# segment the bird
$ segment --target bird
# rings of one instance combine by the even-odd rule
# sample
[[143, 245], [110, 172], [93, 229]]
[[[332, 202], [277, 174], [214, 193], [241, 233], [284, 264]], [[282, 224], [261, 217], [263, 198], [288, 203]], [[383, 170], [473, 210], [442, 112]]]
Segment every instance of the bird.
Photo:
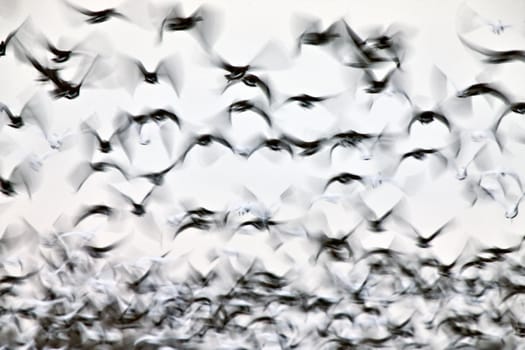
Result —
[[116, 138], [120, 141], [120, 134], [124, 133], [130, 126], [132, 123], [128, 122], [114, 130], [108, 138], [102, 138], [99, 133], [94, 127], [90, 125], [89, 121], [84, 121], [81, 125], [81, 131], [90, 135], [91, 140], [88, 140], [88, 146], [87, 146], [90, 151], [93, 149], [93, 142], [89, 142], [92, 140], [97, 142], [99, 151], [106, 154], [112, 152], [113, 150], [114, 139]]
[[217, 213], [216, 211], [208, 209], [204, 207], [195, 207], [192, 209], [187, 209], [185, 214], [184, 217], [193, 216], [204, 217], [208, 217], [216, 215]]
[[493, 128], [495, 134], [497, 132], [501, 123], [503, 119], [511, 113], [517, 113], [515, 114], [525, 115], [525, 102], [518, 102], [514, 103], [510, 103], [508, 106], [498, 118]]
[[[151, 117], [148, 110], [146, 112], [134, 115], [127, 112], [120, 113], [117, 119], [121, 125], [131, 124], [135, 126], [137, 130], [138, 134], [140, 138], [140, 144], [147, 145], [152, 141], [148, 138], [144, 137], [142, 131], [144, 126], [151, 121]], [[128, 133], [129, 129], [127, 129], [121, 134], [119, 134], [119, 139], [124, 146], [131, 140]], [[131, 148], [127, 147], [125, 148], [129, 150]]]
[[284, 134], [281, 139], [290, 144], [303, 150], [297, 154], [303, 156], [310, 156], [320, 152], [327, 142], [327, 138], [322, 138], [317, 140], [311, 141], [304, 141], [296, 138], [290, 135]]
[[150, 120], [156, 124], [159, 127], [160, 135], [162, 141], [165, 149], [170, 157], [172, 156], [173, 144], [177, 139], [174, 135], [173, 130], [170, 126], [175, 125], [179, 131], [183, 131], [186, 124], [183, 119], [182, 119], [174, 112], [165, 108], [157, 108], [149, 111]]
[[0, 42], [0, 57], [6, 55], [7, 49], [10, 42], [12, 40], [16, 33], [16, 31], [13, 31], [9, 33], [5, 39]]
[[296, 103], [301, 107], [306, 109], [310, 109], [314, 108], [317, 104], [319, 104], [328, 99], [334, 97], [332, 96], [314, 96], [307, 94], [303, 93], [303, 94], [296, 95], [288, 97], [283, 103], [283, 104], [292, 103]]
[[295, 17], [295, 25], [299, 32], [297, 43], [296, 55], [300, 54], [303, 45], [317, 46], [324, 47], [328, 47], [334, 52], [338, 49], [338, 43], [342, 36], [342, 29], [340, 21], [336, 21], [328, 26], [325, 30], [321, 30], [321, 23], [319, 19], [305, 18]]
[[364, 143], [371, 140], [376, 140], [372, 146], [379, 142], [383, 135], [383, 133], [377, 134], [367, 133], [363, 133], [353, 130], [349, 130], [337, 133], [332, 136], [327, 142], [332, 143], [330, 150], [330, 159], [334, 151], [337, 147], [350, 148], [356, 148], [362, 153], [363, 159], [368, 160], [370, 159], [370, 152], [365, 148]]
[[228, 140], [225, 139], [222, 135], [218, 134], [203, 133], [203, 134], [193, 136], [190, 141], [177, 161], [181, 164], [186, 160], [187, 156], [192, 149], [197, 146], [206, 147], [210, 146], [214, 143], [217, 143], [225, 147], [231, 151], [235, 153], [235, 150]]
[[68, 1], [64, 1], [65, 5], [70, 8], [86, 17], [85, 22], [92, 24], [97, 24], [102, 23], [108, 21], [113, 18], [117, 18], [126, 20], [130, 20], [125, 15], [115, 8], [107, 8], [100, 10], [91, 10], [72, 4]]
[[124, 87], [132, 96], [138, 85], [142, 82], [153, 85], [158, 84], [163, 81], [170, 85], [176, 94], [179, 96], [181, 92], [183, 73], [179, 56], [176, 54], [172, 54], [165, 57], [159, 61], [153, 70], [148, 70], [142, 61], [135, 58], [123, 55], [116, 57], [116, 68], [121, 72], [118, 76], [122, 78], [116, 82], [122, 87]]
[[429, 110], [425, 110], [423, 111], [419, 111], [414, 114], [409, 123], [407, 128], [407, 132], [410, 133], [411, 128], [414, 123], [418, 122], [424, 125], [429, 124], [435, 121], [439, 122], [446, 126], [449, 131], [451, 131], [451, 124], [447, 117], [441, 113], [437, 111]]
[[[20, 41], [23, 42], [25, 48], [29, 44], [33, 47], [39, 46], [52, 55], [51, 61], [59, 65], [64, 65], [74, 57], [81, 56], [88, 56], [95, 53], [107, 54], [110, 50], [107, 41], [100, 34], [95, 32], [89, 34], [80, 40], [76, 39], [68, 39], [64, 37], [59, 38], [55, 43], [51, 40], [42, 32], [35, 27], [31, 18], [28, 18], [21, 29], [20, 37]], [[31, 40], [28, 44], [27, 40]], [[74, 43], [70, 43], [74, 40]]]
[[395, 68], [389, 69], [387, 73], [381, 78], [378, 77], [372, 68], [365, 64], [363, 67], [358, 67], [363, 73], [366, 84], [362, 90], [369, 95], [370, 99], [367, 103], [368, 109], [372, 108], [376, 100], [385, 94], [391, 96], [400, 96], [411, 104], [411, 99], [404, 88], [404, 82], [401, 77], [399, 68]]
[[91, 245], [85, 245], [82, 247], [87, 253], [87, 254], [93, 258], [98, 259], [105, 258], [106, 254], [111, 251], [121, 246], [124, 241], [124, 239], [117, 241], [108, 245], [100, 247]]
[[476, 11], [466, 4], [465, 3], [460, 6], [458, 13], [457, 22], [457, 27], [461, 34], [467, 34], [483, 27], [488, 27], [492, 33], [499, 36], [501, 35], [510, 28], [522, 27], [521, 30], [522, 32], [523, 30], [524, 23], [511, 23], [505, 24], [501, 19], [495, 20], [489, 19], [481, 15]]
[[[38, 231], [24, 218], [21, 219], [22, 225], [18, 225], [12, 222], [4, 228], [0, 240], [0, 251], [3, 255], [7, 256], [8, 252], [13, 252], [19, 246], [27, 245], [34, 241], [39, 235]], [[0, 267], [3, 263], [0, 259]]]
[[420, 264], [421, 266], [425, 266], [437, 268], [440, 274], [441, 275], [446, 277], [452, 275], [452, 269], [456, 266], [460, 265], [464, 258], [461, 253], [460, 255], [459, 253], [458, 257], [448, 264], [443, 263], [439, 259], [435, 258], [425, 258], [421, 260]]
[[346, 185], [348, 184], [357, 182], [361, 183], [365, 182], [362, 176], [346, 172], [344, 172], [336, 175], [330, 178], [326, 183], [324, 187], [324, 192], [331, 184], [336, 183], [340, 183]]
[[501, 100], [505, 105], [510, 105], [511, 101], [509, 97], [499, 89], [496, 88], [493, 84], [485, 83], [478, 83], [470, 86], [462, 90], [457, 93], [457, 97], [461, 98], [465, 98], [482, 95], [490, 95]]
[[[140, 145], [146, 145], [150, 144], [151, 140], [148, 136], [143, 134], [143, 128], [147, 123], [154, 122], [159, 128], [161, 139], [167, 151], [171, 155], [172, 148], [173, 130], [165, 126], [165, 121], [169, 121], [176, 125], [180, 131], [183, 126], [183, 120], [174, 112], [165, 108], [155, 108], [153, 109], [149, 109], [139, 114], [135, 115], [125, 112], [121, 113], [117, 120], [121, 120], [117, 123], [123, 127], [128, 124], [135, 125], [140, 138]], [[129, 129], [125, 128], [123, 133], [118, 133], [121, 144], [126, 145], [125, 150], [128, 155], [128, 159], [131, 154], [131, 146], [129, 146], [130, 139], [129, 134]]]
[[30, 272], [20, 276], [10, 275], [5, 275], [1, 277], [0, 278], [0, 284], [18, 284], [25, 280], [34, 276], [40, 271], [36, 270], [31, 272]]
[[189, 216], [187, 221], [180, 224], [180, 225], [174, 233], [171, 239], [174, 239], [180, 234], [186, 230], [193, 228], [206, 231], [211, 229], [214, 225], [214, 221], [209, 219], [196, 216]]
[[229, 82], [242, 79], [248, 72], [252, 68], [252, 64], [240, 65], [234, 65], [228, 62], [216, 54], [214, 54], [211, 59], [213, 64], [227, 72], [223, 77]]
[[407, 133], [410, 134], [413, 124], [417, 122], [423, 125], [427, 125], [435, 122], [439, 122], [448, 129], [451, 133], [456, 130], [447, 115], [451, 109], [455, 112], [460, 113], [464, 111], [459, 108], [464, 108], [465, 105], [471, 106], [470, 104], [465, 102], [459, 103], [458, 100], [448, 94], [448, 86], [451, 81], [445, 73], [437, 66], [433, 64], [431, 72], [431, 92], [430, 97], [435, 101], [433, 106], [426, 106], [424, 109], [417, 106], [413, 106], [413, 115], [407, 126]]
[[238, 225], [237, 230], [249, 226], [254, 228], [260, 231], [266, 230], [270, 230], [271, 227], [276, 226], [281, 224], [281, 222], [273, 220], [270, 213], [264, 212], [258, 215], [254, 218], [243, 222]]
[[156, 290], [154, 286], [153, 285], [149, 285], [145, 286], [146, 285], [145, 281], [152, 275], [154, 264], [152, 264], [140, 277], [130, 282], [127, 282], [127, 287], [131, 290], [136, 293], [140, 293], [146, 291], [154, 291]]
[[458, 34], [460, 41], [467, 47], [473, 51], [485, 57], [482, 61], [489, 64], [502, 64], [517, 61], [525, 62], [525, 50], [494, 50], [481, 47], [470, 42], [462, 36]]
[[369, 32], [368, 37], [364, 40], [364, 44], [372, 49], [379, 50], [386, 50], [390, 52], [395, 60], [400, 52], [399, 52], [402, 48], [401, 38], [406, 28], [403, 28], [400, 24], [394, 23], [396, 24], [391, 24], [385, 29], [378, 27]]
[[500, 152], [504, 151], [503, 143], [504, 139], [502, 135], [498, 134], [496, 128], [497, 124], [497, 120], [487, 127], [483, 129], [465, 130], [460, 130], [456, 133], [459, 134], [459, 140], [453, 144], [458, 146], [455, 153], [456, 159], [460, 154], [465, 146], [472, 142], [475, 144], [481, 144], [481, 147], [477, 148], [476, 153], [469, 158], [471, 159], [465, 162], [467, 163], [459, 167], [457, 175], [458, 180], [463, 180], [467, 178], [467, 167], [486, 149], [489, 144], [488, 141], [494, 141]]
[[63, 97], [67, 99], [73, 99], [77, 98], [80, 94], [80, 89], [87, 84], [91, 83], [98, 78], [99, 74], [103, 74], [100, 69], [98, 71], [94, 68], [99, 68], [98, 63], [100, 56], [97, 55], [93, 58], [89, 57], [84, 60], [89, 62], [82, 65], [87, 65], [88, 69], [82, 74], [78, 73], [80, 78], [75, 78], [74, 81], [67, 82], [63, 80], [55, 81], [51, 80], [55, 84], [55, 88], [53, 91], [53, 96], [57, 99]]
[[0, 102], [0, 113], [4, 112], [8, 119], [8, 126], [15, 129], [19, 129], [23, 127], [28, 123], [35, 123], [43, 133], [47, 135], [47, 129], [46, 106], [43, 104], [39, 94], [35, 94], [25, 103], [18, 115], [15, 115], [7, 105]]
[[28, 61], [41, 75], [37, 80], [41, 82], [46, 82], [50, 81], [57, 85], [64, 85], [67, 83], [61, 79], [59, 75], [60, 68], [55, 67], [51, 68], [43, 65], [34, 57], [30, 54], [29, 54], [27, 49], [23, 46], [23, 52], [24, 50], [25, 57]]
[[506, 248], [496, 247], [489, 247], [481, 249], [478, 255], [479, 256], [481, 255], [483, 259], [490, 260], [503, 261], [507, 255], [516, 252], [520, 250], [523, 244], [523, 237], [518, 244]]
[[231, 125], [232, 119], [232, 113], [240, 113], [248, 111], [251, 111], [262, 117], [263, 119], [270, 128], [272, 127], [272, 121], [268, 113], [264, 110], [259, 101], [253, 100], [240, 100], [233, 103], [228, 106], [228, 120]]
[[146, 203], [154, 197], [152, 197], [157, 187], [153, 186], [146, 194], [140, 202], [135, 202], [131, 197], [120, 191], [117, 191], [118, 195], [131, 205], [131, 213], [139, 217], [140, 217], [146, 214]]
[[148, 210], [147, 205], [153, 201], [157, 204], [164, 202], [166, 198], [164, 190], [155, 185], [151, 186], [147, 193], [143, 196], [141, 200], [137, 201], [127, 194], [113, 185], [109, 185], [108, 187], [110, 191], [114, 193], [115, 197], [114, 198], [120, 203], [119, 206], [123, 206], [122, 201], [130, 208], [126, 210], [130, 213], [125, 219], [132, 221], [135, 229], [140, 232], [150, 237], [158, 239], [160, 245], [163, 246], [163, 236], [157, 224], [154, 211]]
[[367, 219], [368, 227], [371, 232], [379, 233], [385, 231], [384, 225], [385, 221], [392, 217], [392, 216], [394, 212], [394, 208], [392, 208], [385, 213], [381, 216], [374, 219]]
[[30, 160], [29, 158], [24, 158], [14, 167], [10, 171], [9, 175], [5, 176], [0, 176], [0, 192], [9, 197], [13, 197], [19, 194], [21, 186], [31, 200], [32, 196], [38, 185], [38, 178], [35, 172], [31, 167]]
[[52, 59], [53, 62], [58, 63], [63, 63], [69, 60], [73, 55], [77, 53], [75, 48], [70, 49], [68, 50], [60, 49], [49, 41], [50, 40], [46, 40], [46, 44], [47, 48], [54, 56]]
[[261, 90], [268, 101], [271, 104], [273, 100], [272, 93], [269, 85], [269, 81], [254, 74], [246, 74], [239, 80], [234, 80], [228, 83], [224, 89], [223, 92], [227, 90], [230, 87], [234, 85], [238, 82], [242, 82], [245, 85], [249, 87], [257, 87]]
[[292, 157], [294, 156], [294, 152], [292, 146], [287, 142], [279, 138], [270, 138], [258, 137], [256, 141], [255, 140], [256, 145], [244, 155], [248, 158], [251, 157], [254, 153], [261, 149], [266, 148], [274, 152], [286, 152]]
[[41, 78], [38, 79], [43, 82], [50, 82], [55, 86], [51, 93], [56, 99], [62, 98], [71, 99], [77, 98], [80, 94], [81, 87], [90, 81], [92, 82], [94, 75], [97, 76], [102, 73], [103, 70], [94, 68], [101, 68], [97, 64], [99, 61], [99, 57], [97, 54], [94, 58], [88, 57], [85, 58], [83, 64], [80, 66], [88, 66], [84, 73], [77, 72], [77, 74], [80, 78], [75, 78], [76, 82], [67, 81], [61, 78], [59, 73], [61, 69], [55, 68], [49, 68], [43, 65], [25, 50], [26, 57], [34, 68], [41, 74]]
[[[430, 176], [437, 176], [448, 167], [449, 160], [442, 150], [437, 148], [422, 148], [418, 147], [399, 156], [398, 162], [392, 166], [393, 168], [389, 170], [389, 174], [396, 174], [392, 176], [398, 176], [398, 171], [402, 166], [406, 160], [415, 160], [422, 165], [424, 164], [424, 168]], [[403, 191], [407, 191], [410, 187], [406, 186], [413, 186], [417, 189], [419, 184], [416, 178], [411, 180], [412, 181], [405, 182], [405, 186], [401, 187]], [[439, 162], [437, 168], [435, 163], [428, 163], [434, 159]]]
[[[17, 40], [16, 39], [16, 36], [19, 31], [25, 27], [30, 23], [30, 19], [27, 19], [21, 23], [17, 28], [9, 32], [5, 38], [5, 39], [1, 40], [0, 43], [0, 57], [5, 56], [7, 52], [8, 47], [10, 46], [13, 39]], [[16, 46], [16, 41], [15, 44]]]
[[126, 181], [130, 179], [129, 173], [119, 165], [115, 163], [111, 162], [105, 162], [81, 162], [72, 172], [69, 177], [69, 181], [74, 188], [76, 192], [80, 191], [80, 190], [89, 178], [95, 173], [102, 172], [106, 172], [114, 168]]
[[199, 11], [197, 10], [191, 15], [187, 17], [182, 17], [179, 12], [180, 10], [180, 6], [174, 6], [171, 10], [162, 23], [161, 30], [161, 36], [166, 27], [171, 31], [188, 30], [194, 28], [198, 22], [203, 21], [203, 17], [199, 15]]
[[275, 41], [268, 41], [247, 63], [240, 65], [235, 65], [229, 62], [218, 54], [214, 52], [210, 53], [210, 58], [212, 66], [222, 69], [227, 73], [224, 76], [226, 83], [222, 91], [222, 94], [232, 86], [240, 82], [249, 87], [259, 87], [270, 103], [272, 102], [272, 94], [268, 83], [261, 75], [258, 71], [265, 70], [276, 70], [290, 67], [291, 63], [289, 58]]
[[157, 123], [159, 123], [167, 120], [172, 122], [176, 124], [179, 129], [182, 127], [182, 120], [175, 113], [164, 108], [157, 108], [150, 111], [149, 114], [151, 120]]
[[509, 115], [510, 113], [525, 114], [525, 103], [512, 101], [508, 96], [499, 89], [496, 88], [493, 84], [479, 83], [480, 84], [475, 84], [457, 93], [458, 98], [468, 98], [480, 95], [487, 95], [492, 96], [500, 100], [504, 106], [504, 110], [495, 121], [487, 129], [483, 130], [474, 131], [471, 136], [473, 140], [477, 142], [489, 138], [493, 139], [496, 143], [500, 151], [504, 150], [502, 141], [502, 137], [498, 134], [498, 130], [501, 123], [505, 116]]
[[[377, 67], [393, 61], [398, 69], [401, 65], [400, 54], [401, 56], [401, 45], [394, 39], [397, 33], [391, 34], [392, 35], [385, 34], [374, 37], [363, 39], [351, 28], [347, 21], [341, 20], [346, 33], [356, 51], [356, 62], [344, 63], [351, 67], [364, 69]], [[387, 50], [388, 56], [382, 53]]]
[[108, 206], [104, 204], [95, 204], [97, 205], [93, 205], [85, 207], [76, 218], [74, 221], [73, 226], [77, 226], [84, 220], [91, 216], [96, 215], [102, 215], [107, 217], [110, 218], [115, 214], [115, 209]]
[[221, 228], [226, 227], [228, 219], [230, 213], [227, 211], [221, 211], [213, 210], [200, 206], [196, 206], [188, 207], [188, 202], [183, 206], [187, 208], [181, 218], [177, 220], [177, 223], [173, 219], [173, 224], [179, 224], [182, 225], [176, 233], [177, 234], [181, 232], [180, 230], [183, 230], [191, 228], [195, 228], [203, 230], [207, 230], [212, 227]]
[[180, 4], [176, 4], [170, 7], [167, 14], [163, 19], [161, 23], [159, 35], [159, 43], [163, 41], [164, 32], [190, 31], [197, 36], [198, 40], [204, 49], [208, 52], [212, 51], [213, 41], [212, 35], [216, 34], [219, 30], [217, 20], [218, 15], [210, 6], [200, 5], [190, 16], [184, 16], [182, 13]]
[[159, 171], [151, 172], [138, 175], [135, 176], [135, 178], [145, 178], [155, 186], [162, 186], [164, 183], [165, 176], [173, 169], [178, 165], [180, 160], [176, 160], [166, 167]]
[[365, 81], [367, 82], [368, 86], [365, 87], [365, 91], [370, 94], [378, 94], [383, 92], [389, 87], [390, 81], [394, 74], [398, 73], [397, 69], [393, 69], [388, 72], [382, 79], [378, 79], [371, 69], [366, 68], [364, 69]]
[[[494, 171], [488, 171], [481, 173], [477, 182], [477, 186], [485, 194], [505, 208], [505, 217], [508, 219], [513, 219], [519, 214], [519, 206], [525, 194], [519, 175], [511, 171], [499, 170]], [[491, 177], [496, 180], [496, 188], [487, 185], [482, 181]], [[514, 184], [518, 192], [513, 195], [509, 196], [509, 192], [511, 192], [509, 180], [514, 183]]]
[[27, 101], [21, 110], [19, 115], [15, 115], [8, 106], [0, 102], [0, 113], [4, 112], [8, 120], [7, 125], [12, 128], [17, 129], [22, 129], [30, 125], [35, 125], [44, 137], [50, 148], [54, 151], [60, 151], [64, 149], [65, 140], [72, 137], [75, 133], [69, 128], [62, 132], [51, 131], [52, 126], [51, 119], [54, 119], [52, 124], [57, 125], [56, 118], [52, 118], [54, 114], [51, 108], [51, 105], [40, 92], [37, 92]]
[[424, 160], [430, 155], [438, 156], [436, 157], [446, 166], [448, 163], [448, 159], [443, 155], [439, 149], [433, 148], [417, 148], [413, 150], [405, 153], [401, 155], [400, 160], [398, 164], [400, 164], [403, 160], [412, 158], [418, 160]]
[[313, 235], [307, 231], [307, 236], [312, 239], [318, 242], [319, 248], [313, 259], [316, 263], [320, 256], [324, 251], [328, 251], [331, 257], [337, 261], [345, 261], [353, 257], [354, 257], [354, 252], [348, 240], [348, 239], [357, 229], [361, 224], [361, 222], [348, 232], [342, 236], [337, 238], [330, 237], [323, 232], [318, 233], [317, 235]]
[[445, 223], [437, 229], [431, 234], [425, 237], [412, 225], [408, 221], [404, 220], [407, 225], [412, 232], [408, 233], [414, 238], [418, 247], [423, 248], [431, 248], [431, 242], [436, 238], [444, 233], [446, 229], [450, 228], [454, 221], [455, 220], [451, 220]]

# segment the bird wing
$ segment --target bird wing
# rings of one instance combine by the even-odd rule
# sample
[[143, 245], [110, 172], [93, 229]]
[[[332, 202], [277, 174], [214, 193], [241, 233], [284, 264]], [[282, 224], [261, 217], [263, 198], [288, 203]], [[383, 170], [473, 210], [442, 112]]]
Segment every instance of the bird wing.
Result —
[[467, 34], [484, 26], [493, 24], [492, 22], [481, 16], [478, 12], [474, 11], [471, 7], [463, 3], [459, 8], [456, 22], [456, 26], [458, 31], [463, 34]]
[[187, 145], [182, 153], [179, 157], [177, 161], [181, 163], [181, 164], [185, 161], [186, 157], [188, 154], [193, 148], [195, 146], [198, 144], [196, 138], [193, 138]]
[[309, 32], [317, 32], [321, 30], [321, 21], [317, 18], [308, 15], [300, 14], [295, 14], [292, 20], [292, 28], [295, 37], [300, 38], [302, 34]]
[[178, 97], [181, 92], [181, 88], [183, 80], [183, 72], [181, 62], [179, 56], [175, 55], [170, 55], [162, 60], [157, 68], [157, 74], [162, 77], [166, 78], [170, 84]]
[[93, 170], [91, 167], [89, 162], [82, 162], [82, 163], [78, 165], [75, 169], [68, 177], [68, 179], [70, 183], [77, 192], [79, 191], [82, 186], [87, 180], [93, 172]]
[[40, 178], [36, 172], [30, 167], [29, 158], [24, 159], [21, 163], [14, 168], [12, 173], [10, 179], [14, 184], [23, 185], [24, 188], [29, 198], [32, 198], [32, 195], [39, 183]]
[[443, 114], [439, 113], [435, 113], [434, 116], [434, 118], [442, 123], [450, 130], [451, 130], [451, 125], [449, 120]]
[[268, 125], [270, 127], [272, 127], [272, 121], [269, 115], [263, 109], [259, 107], [254, 105], [251, 109], [262, 117]]
[[258, 77], [255, 77], [256, 84], [263, 92], [267, 99], [268, 99], [269, 103], [272, 103], [272, 95], [270, 87], [268, 82]]
[[275, 70], [285, 69], [291, 66], [292, 62], [291, 58], [284, 48], [275, 41], [271, 40], [265, 44], [251, 60], [249, 66], [253, 69], [262, 69], [260, 68]]
[[195, 18], [197, 16], [201, 17], [202, 21], [197, 22], [194, 33], [196, 34], [198, 40], [206, 51], [210, 52], [212, 49], [221, 31], [222, 25], [222, 14], [220, 13], [214, 8], [208, 5], [201, 5], [192, 13], [191, 17]]
[[72, 9], [83, 14], [87, 16], [93, 16], [97, 15], [97, 12], [95, 11], [90, 10], [83, 7], [78, 6], [69, 2], [70, 1], [64, 1], [65, 4]]
[[458, 37], [461, 42], [467, 47], [472, 50], [482, 55], [487, 56], [494, 56], [499, 55], [505, 53], [505, 51], [498, 51], [485, 48], [482, 47], [474, 44], [467, 40], [462, 36], [458, 34]]

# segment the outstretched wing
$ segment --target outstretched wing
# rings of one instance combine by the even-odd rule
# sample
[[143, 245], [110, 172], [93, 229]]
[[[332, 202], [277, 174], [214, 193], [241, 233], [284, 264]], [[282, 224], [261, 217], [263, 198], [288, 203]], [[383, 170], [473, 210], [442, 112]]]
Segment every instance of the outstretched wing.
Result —
[[481, 16], [478, 12], [474, 11], [471, 7], [464, 3], [459, 7], [456, 23], [457, 31], [462, 34], [467, 34], [480, 28], [484, 26], [492, 25], [492, 22], [485, 18]]
[[47, 105], [43, 99], [45, 97], [37, 93], [25, 104], [21, 111], [20, 116], [24, 121], [28, 122], [32, 122], [36, 124], [46, 138], [46, 141], [49, 136], [50, 123], [49, 121], [48, 110], [49, 106]]
[[202, 19], [196, 23], [195, 32], [199, 41], [203, 47], [207, 52], [211, 52], [215, 43], [216, 42], [221, 31], [222, 23], [222, 17], [220, 13], [216, 10], [208, 5], [201, 5], [190, 17], [199, 17]]
[[174, 54], [163, 59], [159, 65], [157, 69], [157, 74], [161, 77], [165, 78], [170, 84], [178, 97], [180, 95], [183, 79], [183, 74], [182, 63], [178, 55]]
[[30, 161], [29, 156], [18, 165], [14, 169], [11, 175], [10, 179], [14, 184], [19, 186], [23, 186], [29, 198], [32, 198], [32, 195], [36, 190], [40, 182], [40, 177], [38, 173], [32, 169], [30, 165]]

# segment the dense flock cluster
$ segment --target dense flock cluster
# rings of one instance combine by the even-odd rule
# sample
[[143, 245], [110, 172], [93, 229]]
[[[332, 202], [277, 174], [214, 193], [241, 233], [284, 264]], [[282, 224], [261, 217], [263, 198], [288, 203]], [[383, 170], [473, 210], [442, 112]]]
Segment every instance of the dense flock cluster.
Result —
[[[501, 159], [519, 159], [523, 137], [519, 132], [525, 104], [505, 88], [505, 81], [481, 80], [469, 86], [453, 86], [443, 69], [432, 66], [430, 103], [415, 96], [407, 85], [405, 62], [412, 56], [409, 28], [392, 24], [384, 30], [359, 31], [344, 17], [323, 28], [320, 20], [295, 17], [296, 43], [292, 48], [270, 40], [251, 61], [235, 66], [214, 48], [220, 32], [219, 11], [205, 4], [186, 14], [181, 5], [146, 6], [130, 0], [115, 8], [92, 10], [63, 2], [71, 26], [88, 33], [74, 42], [52, 41], [29, 16], [4, 37], [0, 45], [0, 66], [13, 59], [34, 89], [19, 107], [4, 100], [0, 104], [2, 121], [0, 190], [6, 207], [33, 202], [53, 171], [64, 178], [54, 185], [79, 198], [94, 194], [86, 203], [72, 204], [54, 220], [52, 229], [40, 229], [26, 216], [4, 223], [0, 243], [0, 349], [132, 348], [143, 349], [525, 349], [525, 270], [521, 235], [505, 246], [494, 246], [470, 236], [458, 254], [447, 260], [438, 255], [435, 245], [464, 229], [458, 215], [431, 215], [433, 228], [423, 227], [414, 214], [414, 198], [442, 180], [450, 178], [451, 200], [459, 199], [461, 211], [488, 205], [503, 221], [517, 221], [523, 193], [521, 168]], [[183, 56], [195, 53], [174, 51], [150, 65], [121, 52], [98, 27], [112, 21], [120, 21], [152, 31], [151, 47], [163, 47], [172, 36], [192, 38], [200, 50], [196, 64], [223, 73], [216, 94], [223, 97], [233, 90], [250, 92], [250, 98], [232, 98], [211, 116], [199, 119], [179, 111], [186, 97]], [[306, 91], [284, 94], [271, 78], [276, 71], [290, 69], [306, 50], [318, 50], [352, 74], [348, 87], [336, 94], [319, 95]], [[457, 36], [466, 51], [490, 70], [525, 60], [522, 48], [504, 51], [482, 46], [469, 37], [469, 32], [486, 27], [494, 37], [514, 28], [504, 22], [487, 20], [463, 3], [457, 14]], [[54, 111], [59, 102], [73, 106], [92, 90], [107, 94], [120, 90], [136, 101], [136, 92], [145, 87], [163, 97], [169, 86], [168, 98], [159, 105], [143, 104], [133, 110], [119, 105], [112, 113], [63, 115]], [[186, 173], [210, 174], [221, 163], [231, 185], [209, 185], [226, 188], [220, 204], [208, 205], [197, 195], [176, 195]], [[291, 179], [269, 182], [282, 187], [274, 197], [254, 190], [244, 180], [279, 178], [280, 169], [296, 169]], [[139, 257], [140, 244], [158, 246], [157, 251]], [[155, 145], [155, 156], [147, 155], [144, 168], [136, 160]], [[379, 118], [372, 115], [386, 99], [391, 103]], [[255, 169], [267, 169], [235, 175], [236, 168]], [[272, 259], [280, 260], [284, 268], [272, 268]], [[185, 184], [199, 181], [190, 174]], [[56, 170], [53, 158], [63, 159]]]

